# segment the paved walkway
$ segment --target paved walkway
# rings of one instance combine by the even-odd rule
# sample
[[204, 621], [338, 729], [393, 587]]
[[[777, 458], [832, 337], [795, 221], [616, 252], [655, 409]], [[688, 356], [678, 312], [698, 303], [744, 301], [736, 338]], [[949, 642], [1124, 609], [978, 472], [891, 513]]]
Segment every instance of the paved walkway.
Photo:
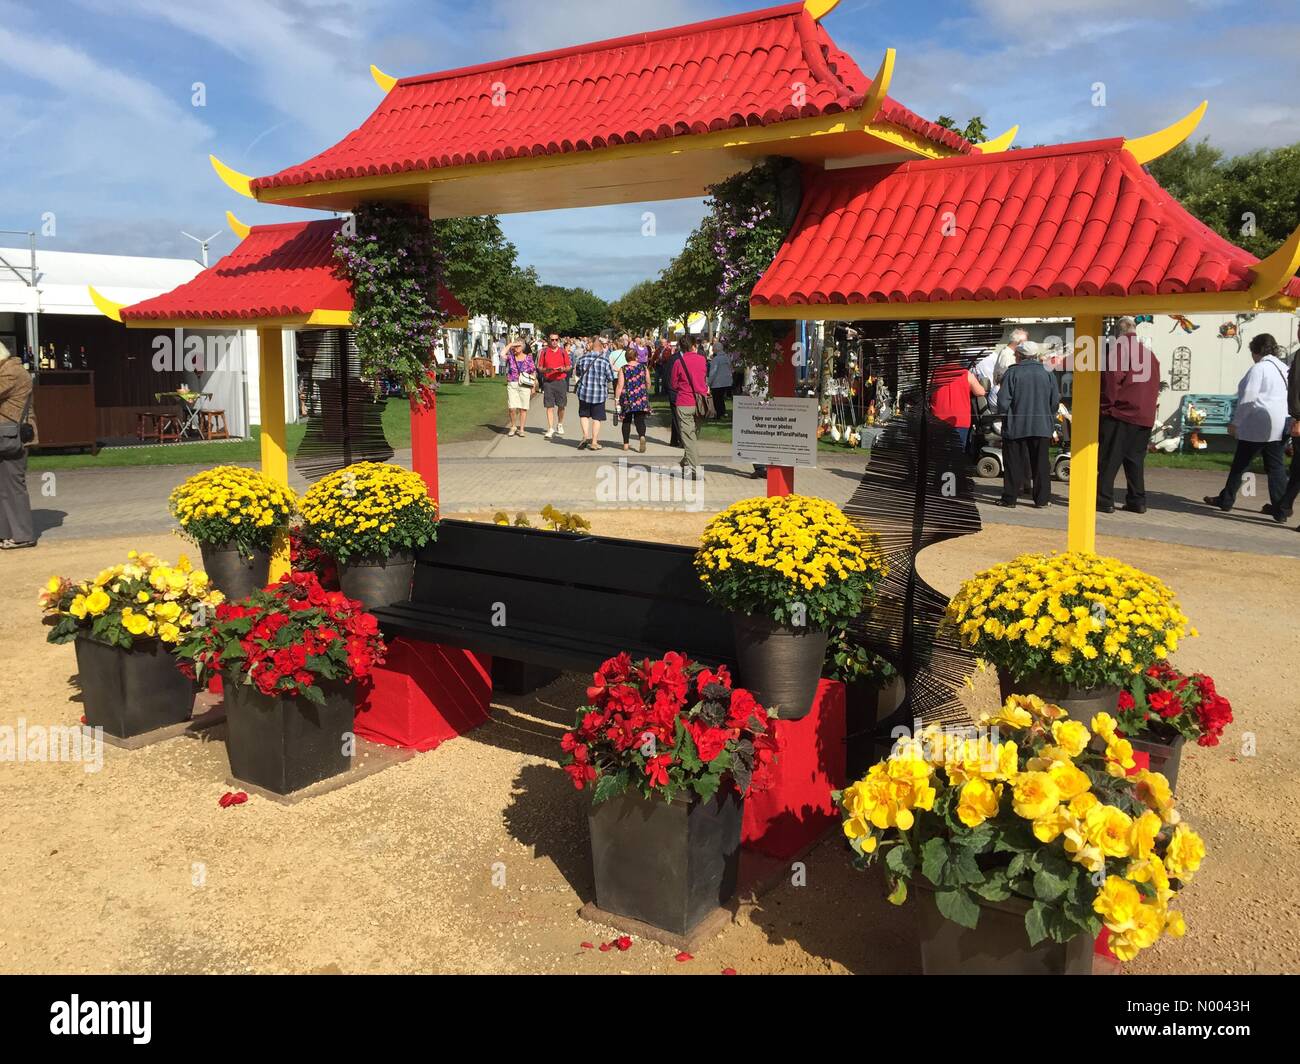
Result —
[[[763, 481], [750, 478], [750, 467], [731, 462], [729, 444], [702, 442], [703, 482], [698, 484], [675, 475], [682, 451], [669, 447], [667, 429], [651, 427], [647, 453], [623, 453], [614, 422], [605, 422], [600, 452], [577, 451], [581, 436], [573, 400], [568, 407], [565, 436], [544, 440], [545, 418], [535, 400], [525, 438], [508, 438], [503, 430], [494, 439], [447, 445], [440, 450], [440, 487], [446, 513], [524, 511], [534, 516], [546, 504], [587, 515], [602, 509], [661, 509], [714, 511], [765, 490]], [[29, 483], [38, 531], [50, 540], [164, 531], [173, 526], [167, 511], [167, 496], [175, 485], [201, 467], [171, 466], [31, 473]], [[1223, 474], [1217, 471], [1150, 469], [1147, 474], [1150, 511], [1143, 516], [1122, 512], [1098, 517], [1098, 535], [1141, 538], [1267, 555], [1300, 556], [1300, 534], [1291, 526], [1279, 526], [1258, 512], [1257, 500], [1241, 498], [1231, 515], [1207, 508], [1200, 499], [1222, 487]], [[1066, 484], [1056, 483], [1052, 507], [1041, 511], [1025, 505], [1009, 511], [993, 504], [1000, 491], [999, 481], [976, 481], [977, 500], [984, 523], [1061, 529], [1063, 546], [1067, 515]], [[866, 455], [819, 455], [819, 468], [796, 471], [796, 490], [844, 504], [860, 481]], [[410, 466], [410, 451], [398, 451], [395, 461]]]

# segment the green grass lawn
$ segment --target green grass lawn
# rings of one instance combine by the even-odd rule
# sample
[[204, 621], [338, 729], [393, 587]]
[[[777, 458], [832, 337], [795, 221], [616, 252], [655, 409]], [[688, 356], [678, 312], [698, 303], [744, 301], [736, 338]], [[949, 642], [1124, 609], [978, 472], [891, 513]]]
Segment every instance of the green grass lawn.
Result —
[[[65, 469], [256, 462], [260, 459], [260, 426], [253, 425], [251, 438], [225, 441], [106, 447], [96, 455], [84, 454], [37, 453], [30, 458], [29, 469], [36, 471]], [[439, 442], [448, 443], [490, 437], [492, 426], [504, 424], [504, 377], [470, 384], [444, 384], [439, 387], [437, 413]], [[389, 399], [383, 413], [383, 426], [388, 441], [396, 449], [410, 448], [409, 403], [404, 399]], [[305, 424], [300, 422], [286, 426], [286, 441], [291, 456], [295, 454], [305, 432]]]

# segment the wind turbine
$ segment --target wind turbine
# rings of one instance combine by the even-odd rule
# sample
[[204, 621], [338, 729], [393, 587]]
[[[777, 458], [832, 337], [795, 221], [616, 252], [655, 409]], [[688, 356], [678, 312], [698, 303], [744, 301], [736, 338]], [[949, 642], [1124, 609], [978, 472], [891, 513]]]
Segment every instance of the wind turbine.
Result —
[[208, 251], [210, 242], [222, 234], [225, 230], [219, 230], [205, 239], [197, 237], [182, 230], [181, 235], [187, 237], [200, 245], [202, 257], [201, 262], [205, 270], [208, 266]]

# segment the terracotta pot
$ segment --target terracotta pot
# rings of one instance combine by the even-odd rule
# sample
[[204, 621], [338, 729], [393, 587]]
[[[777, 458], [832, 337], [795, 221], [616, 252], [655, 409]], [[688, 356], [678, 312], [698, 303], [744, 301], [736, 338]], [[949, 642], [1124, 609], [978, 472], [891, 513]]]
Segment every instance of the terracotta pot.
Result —
[[979, 901], [980, 914], [976, 929], [968, 929], [944, 917], [937, 907], [934, 889], [917, 878], [909, 883], [915, 898], [920, 928], [923, 973], [927, 975], [1091, 975], [1094, 940], [1086, 935], [1080, 935], [1063, 944], [1047, 939], [1036, 946], [1030, 945], [1023, 920], [1031, 904], [1017, 897], [998, 902]]
[[827, 631], [807, 628], [793, 629], [778, 624], [769, 618], [733, 613], [732, 618], [738, 669], [738, 684], [752, 692], [761, 704], [782, 719], [799, 719], [810, 713], [820, 678], [829, 636]]
[[683, 936], [734, 895], [738, 872], [743, 802], [732, 786], [724, 783], [712, 800], [681, 796], [669, 802], [660, 798], [646, 799], [633, 790], [590, 807], [589, 822], [597, 906], [607, 912], [626, 916]]
[[139, 639], [128, 649], [109, 645], [78, 635], [75, 641], [76, 658], [87, 724], [119, 738], [127, 738], [188, 721], [193, 716], [194, 684], [178, 670], [175, 656], [158, 639]]
[[1039, 674], [1030, 674], [1014, 680], [1005, 670], [999, 668], [998, 673], [1001, 698], [1003, 702], [1012, 694], [1035, 695], [1066, 710], [1071, 718], [1087, 723], [1097, 712], [1115, 713], [1119, 687], [1080, 689]]
[[265, 587], [269, 579], [270, 551], [258, 549], [246, 554], [231, 543], [216, 545], [203, 543], [200, 547], [204, 570], [212, 583], [230, 601], [238, 601]]
[[383, 557], [371, 556], [354, 558], [338, 565], [340, 589], [347, 597], [359, 600], [369, 610], [409, 601], [414, 570], [414, 553], [406, 551]]

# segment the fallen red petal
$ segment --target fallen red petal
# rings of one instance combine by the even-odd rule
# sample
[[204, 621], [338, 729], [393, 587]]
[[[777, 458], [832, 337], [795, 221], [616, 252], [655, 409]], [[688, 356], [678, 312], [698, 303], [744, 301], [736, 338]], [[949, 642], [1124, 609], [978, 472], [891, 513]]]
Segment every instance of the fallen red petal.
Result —
[[247, 802], [249, 795], [245, 792], [241, 791], [233, 794], [231, 798], [231, 804], [234, 805], [242, 804]]
[[685, 962], [693, 960], [693, 955], [688, 952], [683, 951], [676, 954], [675, 959], [679, 962]]
[[621, 936], [612, 943], [615, 946], [621, 951], [628, 951], [632, 946], [632, 939], [628, 936]]
[[234, 795], [230, 792], [225, 792], [219, 799], [219, 805], [223, 808], [228, 807], [231, 803]]
[[581, 948], [586, 949], [591, 949], [595, 948], [594, 944], [588, 941], [584, 941], [580, 943]]
[[722, 970], [721, 974], [731, 976], [737, 975], [737, 971], [733, 968], [728, 967]]
[[80, 723], [84, 725], [88, 723], [87, 717], [83, 714], [80, 718]]
[[598, 947], [601, 952], [606, 952], [613, 948], [611, 943], [603, 943]]

